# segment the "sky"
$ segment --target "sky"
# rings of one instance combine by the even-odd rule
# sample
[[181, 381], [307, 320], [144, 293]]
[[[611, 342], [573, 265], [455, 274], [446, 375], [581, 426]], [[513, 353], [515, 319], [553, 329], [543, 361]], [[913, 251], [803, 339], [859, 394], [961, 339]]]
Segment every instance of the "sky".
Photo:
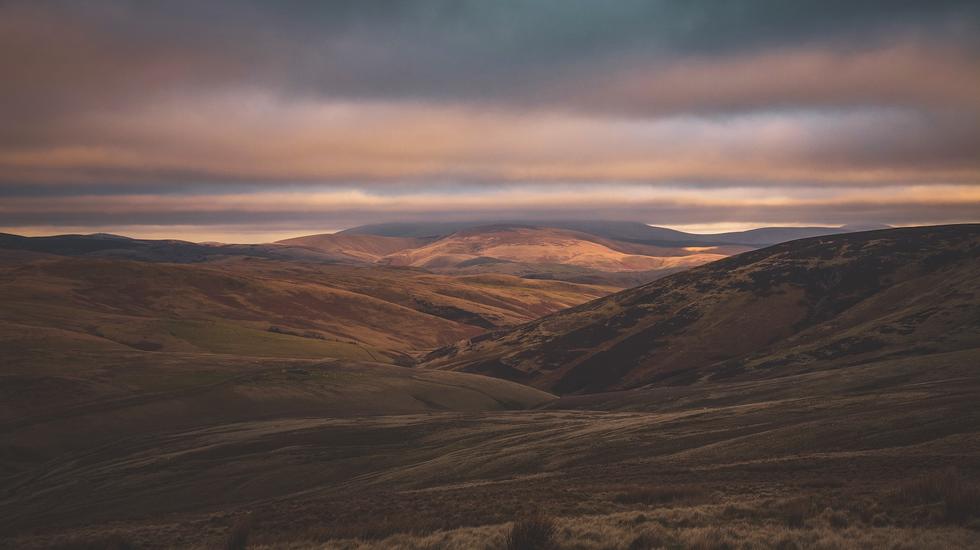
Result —
[[980, 221], [980, 4], [974, 1], [562, 0], [113, 1], [5, 0], [0, 12], [0, 231], [30, 235], [105, 232], [141, 237], [233, 242], [263, 242], [379, 221], [617, 219], [703, 232], [773, 225], [930, 224]]

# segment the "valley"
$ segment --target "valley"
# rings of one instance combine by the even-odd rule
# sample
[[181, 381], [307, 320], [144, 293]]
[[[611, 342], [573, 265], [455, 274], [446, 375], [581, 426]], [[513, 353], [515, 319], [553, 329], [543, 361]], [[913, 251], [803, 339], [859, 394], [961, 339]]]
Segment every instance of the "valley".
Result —
[[0, 293], [6, 305], [0, 316], [0, 330], [27, 352], [40, 347], [30, 341], [59, 340], [108, 349], [135, 349], [153, 352], [198, 352], [277, 357], [332, 357], [390, 362], [411, 360], [409, 354], [480, 333], [487, 329], [519, 323], [612, 292], [611, 288], [554, 281], [529, 280], [503, 275], [448, 277], [411, 269], [381, 268], [235, 257], [214, 262], [183, 264], [121, 260], [32, 256], [0, 266]]
[[[495, 274], [453, 275], [417, 266], [234, 255], [179, 262], [19, 249], [5, 249], [0, 266], [2, 378], [0, 406], [0, 548], [216, 548], [244, 535], [249, 548], [505, 548], [517, 525], [551, 525], [553, 548], [970, 548], [980, 519], [980, 384], [976, 371], [980, 342], [980, 225], [954, 225], [812, 237], [738, 254], [628, 289]], [[350, 242], [363, 257], [406, 253], [367, 238]]]

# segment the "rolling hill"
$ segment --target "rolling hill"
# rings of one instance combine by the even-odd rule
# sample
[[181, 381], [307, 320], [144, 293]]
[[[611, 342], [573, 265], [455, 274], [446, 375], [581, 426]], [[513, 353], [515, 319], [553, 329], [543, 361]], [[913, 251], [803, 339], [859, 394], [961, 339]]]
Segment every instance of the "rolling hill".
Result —
[[163, 428], [168, 430], [199, 425], [276, 418], [322, 415], [340, 417], [408, 414], [450, 410], [471, 412], [535, 407], [552, 400], [553, 396], [526, 386], [488, 377], [412, 369], [367, 361], [327, 359], [278, 359], [225, 354], [165, 353], [95, 349], [67, 350], [54, 349], [32, 355], [28, 362], [19, 354], [0, 373], [0, 429], [5, 435], [0, 440], [0, 461], [9, 472], [31, 466], [31, 461], [54, 456], [59, 453]]
[[268, 244], [194, 243], [176, 240], [145, 240], [107, 234], [34, 237], [0, 234], [0, 250], [29, 252], [78, 257], [123, 259], [161, 263], [202, 263], [247, 258], [326, 264], [411, 266], [447, 275], [505, 274], [530, 279], [553, 280], [625, 288], [642, 284], [685, 269], [762, 246], [803, 237], [853, 231], [860, 227], [774, 227], [734, 233], [697, 235], [635, 222], [557, 220], [542, 222], [484, 222], [397, 223], [361, 226], [335, 233], [303, 236]]
[[532, 278], [629, 287], [649, 282], [661, 277], [734, 254], [776, 243], [799, 238], [861, 230], [859, 226], [825, 227], [772, 227], [732, 233], [699, 235], [633, 222], [590, 220], [551, 220], [538, 222], [516, 221], [489, 221], [394, 223], [360, 226], [332, 234], [315, 235], [280, 241], [276, 244], [306, 247], [313, 251], [386, 265], [413, 266], [445, 274], [500, 273]]
[[11, 336], [3, 348], [6, 359], [22, 351], [59, 345], [67, 348], [134, 349], [152, 352], [212, 353], [285, 358], [341, 358], [385, 362], [409, 360], [408, 354], [458, 340], [494, 327], [515, 324], [606, 294], [612, 289], [554, 281], [537, 281], [502, 275], [446, 277], [417, 270], [239, 258], [191, 264], [159, 263], [84, 257], [72, 258], [24, 252], [6, 252], [0, 266], [0, 332]]
[[136, 239], [111, 234], [65, 235], [31, 237], [0, 233], [0, 251], [19, 251], [51, 254], [64, 256], [110, 258], [152, 262], [181, 263], [196, 263], [238, 257], [252, 257], [290, 261], [302, 261], [322, 263], [337, 263], [350, 262], [352, 256], [307, 247], [269, 244], [242, 244], [196, 243], [178, 240], [158, 240]]
[[804, 239], [734, 256], [566, 310], [509, 330], [493, 332], [434, 351], [424, 361], [427, 367], [488, 374], [517, 381], [561, 394], [587, 393], [655, 386], [684, 386], [712, 380], [737, 381], [840, 368], [892, 358], [932, 354], [975, 348], [980, 337], [980, 277], [980, 224], [883, 230]]
[[313, 235], [282, 240], [275, 244], [302, 247], [321, 252], [346, 256], [363, 262], [374, 263], [391, 254], [407, 249], [411, 249], [426, 245], [428, 239], [407, 237], [389, 237], [366, 234], [359, 234], [335, 233]]
[[[492, 224], [473, 222], [469, 223], [391, 224], [354, 228], [333, 234], [314, 235], [279, 241], [280, 245], [305, 247], [312, 251], [382, 265], [409, 266], [449, 275], [474, 274], [506, 274], [532, 279], [548, 279], [590, 284], [605, 284], [622, 288], [650, 281], [662, 276], [753, 248], [745, 245], [720, 243], [697, 247], [698, 242], [683, 243], [678, 239], [666, 244], [651, 241], [618, 239], [622, 235], [633, 235], [628, 231], [610, 231], [608, 225], [583, 223], [583, 227], [596, 232], [581, 231], [573, 227], [552, 227], [548, 221], [544, 225], [515, 222]], [[611, 227], [635, 230], [637, 226], [657, 231], [643, 224], [623, 224], [611, 222]]]
[[501, 226], [487, 226], [457, 232], [426, 245], [390, 255], [385, 258], [386, 263], [393, 265], [421, 267], [435, 270], [499, 263], [516, 263], [531, 266], [538, 265], [539, 271], [548, 265], [572, 266], [598, 271], [613, 272], [649, 271], [693, 266], [723, 258], [725, 254], [698, 252], [681, 249], [662, 249], [610, 242], [581, 232], [548, 228]]
[[713, 234], [696, 234], [630, 221], [592, 220], [551, 220], [532, 222], [517, 220], [501, 220], [497, 221], [428, 222], [411, 222], [372, 224], [348, 229], [338, 233], [346, 235], [371, 235], [392, 237], [436, 239], [458, 232], [482, 227], [507, 226], [542, 227], [574, 231], [612, 240], [660, 245], [669, 247], [734, 245], [753, 246], [764, 246], [792, 240], [816, 236], [889, 228], [886, 224], [852, 224], [836, 227], [813, 226], [809, 227], [766, 227], [743, 231]]

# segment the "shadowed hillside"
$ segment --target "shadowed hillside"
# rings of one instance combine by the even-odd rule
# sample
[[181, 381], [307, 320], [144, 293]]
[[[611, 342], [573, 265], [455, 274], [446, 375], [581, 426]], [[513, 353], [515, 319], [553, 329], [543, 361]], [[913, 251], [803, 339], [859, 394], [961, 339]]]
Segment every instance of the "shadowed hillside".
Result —
[[182, 353], [102, 352], [83, 351], [70, 354], [51, 352], [44, 357], [51, 361], [7, 364], [1, 376], [0, 428], [5, 434], [3, 460], [8, 472], [34, 466], [36, 460], [51, 458], [56, 454], [155, 430], [284, 417], [325, 416], [352, 417], [442, 411], [478, 411], [536, 407], [554, 398], [549, 394], [521, 385], [487, 377], [413, 369], [363, 361], [280, 359]]
[[816, 369], [830, 369], [887, 358], [912, 356], [976, 347], [980, 317], [977, 295], [980, 290], [980, 225], [961, 225], [887, 230], [806, 239], [732, 257], [534, 321], [511, 330], [493, 333], [435, 351], [427, 359], [426, 366], [491, 374], [561, 393], [587, 393], [652, 385], [665, 386], [687, 385], [707, 380], [739, 380], [789, 375]]

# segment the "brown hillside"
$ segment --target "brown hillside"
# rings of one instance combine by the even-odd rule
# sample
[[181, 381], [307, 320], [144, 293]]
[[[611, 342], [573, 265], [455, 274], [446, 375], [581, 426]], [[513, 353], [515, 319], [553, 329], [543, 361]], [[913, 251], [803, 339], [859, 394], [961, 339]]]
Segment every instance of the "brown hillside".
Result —
[[490, 328], [524, 322], [608, 293], [611, 289], [553, 281], [535, 281], [506, 276], [452, 278], [414, 270], [286, 262], [256, 259], [181, 265], [114, 260], [36, 256], [0, 265], [0, 330], [25, 340], [22, 347], [58, 336], [65, 346], [76, 346], [81, 340], [98, 346], [160, 352], [197, 352], [255, 356], [302, 358], [333, 357], [386, 362], [424, 348], [447, 344]]
[[[431, 268], [450, 268], [484, 258], [529, 264], [560, 264], [602, 271], [645, 271], [698, 265], [725, 257], [721, 254], [686, 251], [682, 249], [665, 249], [661, 247], [622, 246], [640, 253], [629, 253], [614, 249], [595, 237], [574, 231], [546, 228], [503, 227], [499, 228], [479, 228], [456, 233], [425, 246], [390, 255], [387, 259], [389, 264]], [[663, 256], [648, 255], [643, 253], [659, 253]]]
[[407, 249], [419, 247], [427, 243], [425, 239], [401, 237], [390, 237], [362, 234], [339, 234], [322, 234], [299, 237], [277, 241], [277, 244], [304, 247], [328, 253], [339, 253], [366, 262], [373, 263], [388, 255]]
[[431, 353], [426, 364], [431, 367], [489, 374], [515, 380], [560, 393], [586, 393], [654, 385], [686, 385], [706, 380], [756, 378], [838, 367], [881, 359], [975, 347], [980, 325], [980, 225], [960, 225], [886, 230], [805, 239], [735, 256], [577, 307], [510, 330], [490, 334]]

